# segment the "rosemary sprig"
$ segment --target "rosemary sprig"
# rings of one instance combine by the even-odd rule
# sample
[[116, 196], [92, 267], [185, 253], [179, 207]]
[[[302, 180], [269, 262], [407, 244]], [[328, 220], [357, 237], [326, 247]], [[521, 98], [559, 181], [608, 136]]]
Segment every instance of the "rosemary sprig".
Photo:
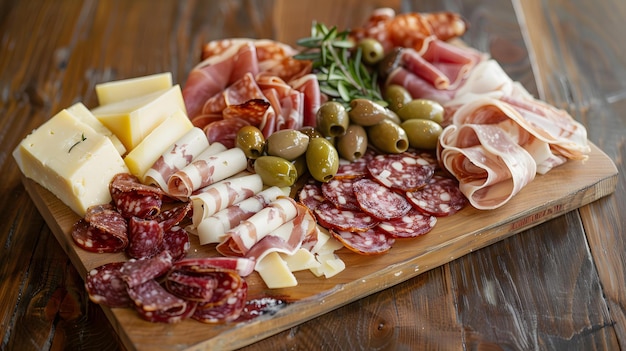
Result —
[[87, 139], [84, 134], [83, 132], [81, 135], [81, 139], [75, 143], [69, 148], [68, 153], [70, 153], [74, 147], [75, 147], [80, 143], [86, 140]]
[[321, 23], [313, 23], [311, 30], [311, 36], [297, 41], [298, 45], [305, 49], [295, 56], [296, 59], [311, 60], [313, 64], [313, 71], [316, 75], [319, 83], [321, 92], [327, 95], [332, 99], [340, 102], [348, 106], [351, 100], [358, 98], [365, 98], [385, 104], [377, 82], [377, 75], [375, 70], [370, 70], [362, 61], [362, 52], [348, 36], [348, 31], [339, 32], [336, 27], [329, 28]]

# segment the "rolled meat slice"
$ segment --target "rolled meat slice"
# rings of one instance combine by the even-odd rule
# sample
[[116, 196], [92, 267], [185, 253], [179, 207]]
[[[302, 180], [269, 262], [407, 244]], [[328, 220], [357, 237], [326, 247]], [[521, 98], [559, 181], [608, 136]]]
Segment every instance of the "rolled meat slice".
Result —
[[262, 191], [251, 197], [234, 204], [210, 216], [203, 218], [197, 226], [197, 232], [199, 239], [201, 245], [212, 243], [218, 243], [224, 240], [226, 232], [237, 226], [242, 222], [261, 210], [270, 203], [280, 196], [288, 195], [280, 188], [274, 186]]
[[255, 173], [243, 176], [230, 178], [208, 186], [190, 197], [193, 209], [192, 220], [192, 227], [197, 228], [204, 219], [239, 202], [249, 198], [260, 192], [263, 188], [263, 183], [261, 177]]
[[233, 149], [226, 149], [221, 143], [213, 143], [187, 166], [171, 175], [168, 181], [167, 192], [173, 197], [185, 200], [195, 191], [208, 185], [236, 174], [246, 169], [247, 164], [247, 160], [242, 150], [237, 148]]
[[168, 191], [167, 183], [171, 175], [180, 170], [192, 162], [194, 158], [201, 154], [203, 151], [209, 147], [209, 143], [205, 133], [201, 128], [194, 127], [168, 148], [146, 172], [144, 178], [146, 184], [159, 186], [162, 189]]

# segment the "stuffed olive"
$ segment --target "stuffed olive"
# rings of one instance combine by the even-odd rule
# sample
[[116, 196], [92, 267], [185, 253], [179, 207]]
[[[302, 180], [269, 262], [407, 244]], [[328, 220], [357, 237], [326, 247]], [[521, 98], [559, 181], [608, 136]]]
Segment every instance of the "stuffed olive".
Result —
[[407, 133], [397, 124], [387, 119], [385, 119], [378, 124], [367, 128], [368, 142], [380, 150], [387, 153], [401, 153], [407, 150], [409, 146], [409, 143]]
[[349, 123], [349, 116], [347, 110], [341, 103], [334, 101], [328, 101], [321, 105], [316, 114], [316, 127], [323, 136], [328, 137], [334, 137], [344, 135]]
[[290, 129], [286, 129], [275, 132], [268, 137], [266, 141], [266, 151], [268, 155], [281, 157], [287, 160], [292, 161], [305, 153], [309, 143], [309, 138], [310, 137], [299, 131]]
[[337, 151], [333, 145], [329, 141], [324, 138], [314, 138], [310, 140], [306, 155], [306, 161], [309, 172], [313, 178], [321, 182], [327, 182], [333, 178], [338, 171], [339, 161], [339, 156]]
[[259, 175], [265, 185], [269, 186], [288, 187], [293, 185], [296, 181], [298, 177], [298, 173], [294, 164], [291, 162], [283, 158], [275, 156], [266, 156], [268, 155], [257, 158], [254, 162], [254, 172]]

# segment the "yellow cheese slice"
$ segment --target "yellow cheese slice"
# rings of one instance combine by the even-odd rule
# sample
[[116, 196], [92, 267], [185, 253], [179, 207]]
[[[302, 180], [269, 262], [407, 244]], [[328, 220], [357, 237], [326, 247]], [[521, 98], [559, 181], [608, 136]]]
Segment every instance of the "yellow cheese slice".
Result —
[[84, 104], [79, 102], [65, 109], [75, 117], [84, 123], [89, 125], [97, 132], [109, 138], [115, 147], [118, 151], [120, 155], [124, 155], [126, 153], [126, 149], [118, 137], [114, 134], [98, 120]]
[[180, 110], [184, 111], [186, 115], [186, 109], [179, 84], [171, 88], [146, 95], [141, 96], [100, 106], [91, 111], [98, 119], [103, 124], [115, 134], [121, 141], [129, 152], [133, 150], [149, 133], [168, 117]]
[[281, 253], [280, 256], [285, 262], [290, 271], [293, 272], [319, 267], [321, 263], [317, 261], [314, 255], [309, 251], [300, 247], [294, 254], [290, 255], [285, 254]]
[[264, 257], [261, 261], [257, 262], [255, 269], [266, 284], [268, 288], [273, 289], [297, 286], [297, 280], [291, 271], [290, 271], [285, 262], [277, 252], [271, 252]]
[[345, 269], [345, 262], [333, 253], [328, 253], [326, 254], [317, 255], [316, 259], [321, 263], [319, 267], [314, 267], [309, 270], [316, 276], [319, 277], [323, 275], [326, 278], [330, 278], [336, 275]]
[[131, 173], [136, 176], [143, 182], [145, 179], [145, 174], [149, 168], [153, 165], [163, 152], [187, 132], [193, 128], [193, 125], [187, 116], [183, 111], [178, 110], [159, 125], [147, 136], [130, 152], [126, 156], [124, 160]]
[[104, 83], [96, 84], [95, 89], [98, 100], [100, 105], [105, 105], [142, 96], [172, 87], [172, 74], [168, 72], [139, 77], [114, 81]]
[[66, 110], [62, 110], [56, 115], [23, 139], [13, 152], [13, 156], [17, 162], [20, 169], [25, 176], [32, 179], [48, 190], [80, 216], [84, 216], [86, 210], [89, 206], [111, 202], [109, 183], [116, 173], [128, 172], [126, 165], [110, 139], [101, 134]]

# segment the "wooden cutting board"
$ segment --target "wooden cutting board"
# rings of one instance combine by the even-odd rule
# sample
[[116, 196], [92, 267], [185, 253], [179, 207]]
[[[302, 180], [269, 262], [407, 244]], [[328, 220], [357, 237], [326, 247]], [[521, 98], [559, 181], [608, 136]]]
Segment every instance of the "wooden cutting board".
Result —
[[[394, 285], [474, 251], [615, 192], [619, 172], [612, 160], [595, 145], [591, 145], [590, 157], [586, 162], [572, 161], [552, 170], [547, 175], [540, 175], [502, 208], [491, 211], [482, 211], [469, 207], [448, 218], [440, 218], [435, 228], [429, 233], [418, 238], [398, 240], [388, 253], [380, 256], [362, 256], [343, 249], [336, 252], [346, 262], [346, 269], [331, 279], [317, 278], [308, 271], [297, 272], [298, 287], [268, 290], [256, 272], [246, 278], [249, 285], [249, 299], [271, 297], [287, 301], [277, 312], [243, 322], [218, 325], [203, 324], [194, 320], [189, 320], [173, 325], [151, 323], [143, 320], [131, 309], [103, 309], [128, 350], [203, 350], [210, 349], [229, 350], [245, 346], [304, 322], [356, 300]], [[72, 224], [80, 218], [49, 192], [31, 180], [23, 177], [25, 187], [43, 217], [81, 275], [85, 277], [89, 270], [104, 263], [125, 260], [124, 254], [97, 254], [84, 251], [73, 243], [70, 233]], [[200, 246], [195, 236], [191, 235], [192, 245], [188, 257], [217, 256], [213, 246]]]

